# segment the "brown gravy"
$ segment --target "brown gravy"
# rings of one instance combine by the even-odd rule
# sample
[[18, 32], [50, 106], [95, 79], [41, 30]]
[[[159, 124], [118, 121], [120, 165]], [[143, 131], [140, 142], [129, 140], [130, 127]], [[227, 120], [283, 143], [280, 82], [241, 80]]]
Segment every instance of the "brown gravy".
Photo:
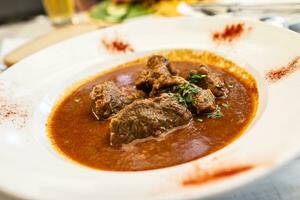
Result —
[[[100, 122], [96, 120], [91, 112], [91, 102], [89, 98], [89, 94], [93, 86], [106, 80], [113, 80], [119, 85], [128, 85], [132, 84], [138, 74], [145, 66], [143, 59], [123, 65], [89, 80], [71, 93], [64, 97], [54, 109], [49, 119], [47, 128], [53, 144], [60, 152], [69, 158], [82, 164], [90, 167], [104, 170], [123, 171], [132, 171], [156, 169], [181, 164], [202, 157], [218, 150], [230, 143], [242, 133], [254, 117], [257, 108], [258, 100], [258, 92], [254, 78], [249, 74], [234, 64], [224, 59], [213, 54], [206, 53], [204, 57], [198, 56], [199, 60], [195, 59], [189, 59], [186, 55], [181, 59], [172, 60], [172, 56], [170, 52], [169, 58], [172, 64], [180, 71], [181, 75], [186, 75], [193, 68], [197, 66], [201, 63], [209, 64], [225, 81], [230, 91], [229, 96], [225, 99], [218, 99], [217, 104], [221, 106], [224, 117], [217, 119], [208, 119], [203, 117], [201, 122], [194, 120], [185, 127], [170, 134], [159, 140], [152, 139], [136, 144], [129, 144], [121, 148], [111, 147], [109, 144], [109, 121]], [[189, 50], [186, 54], [196, 58]], [[229, 105], [225, 107], [221, 105]], [[231, 70], [234, 68], [238, 70]]]

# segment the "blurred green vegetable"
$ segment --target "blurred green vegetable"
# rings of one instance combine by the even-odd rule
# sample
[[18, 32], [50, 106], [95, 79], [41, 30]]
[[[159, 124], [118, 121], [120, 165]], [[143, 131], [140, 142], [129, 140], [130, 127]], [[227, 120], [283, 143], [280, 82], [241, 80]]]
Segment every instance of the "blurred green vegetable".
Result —
[[140, 16], [145, 15], [152, 13], [151, 9], [148, 8], [142, 4], [133, 4], [129, 7], [129, 11], [127, 15], [126, 14], [126, 18], [131, 18]]
[[101, 19], [106, 18], [104, 17], [108, 15], [106, 11], [107, 6], [111, 3], [109, 1], [105, 1], [103, 2], [98, 4], [94, 6], [93, 7], [90, 11], [90, 15], [92, 18]]
[[148, 14], [150, 14], [152, 10], [143, 4], [139, 3], [126, 3], [118, 4], [114, 3], [110, 0], [106, 0], [94, 6], [90, 11], [90, 17], [92, 18], [114, 23], [115, 22], [119, 22], [126, 19], [140, 16]]

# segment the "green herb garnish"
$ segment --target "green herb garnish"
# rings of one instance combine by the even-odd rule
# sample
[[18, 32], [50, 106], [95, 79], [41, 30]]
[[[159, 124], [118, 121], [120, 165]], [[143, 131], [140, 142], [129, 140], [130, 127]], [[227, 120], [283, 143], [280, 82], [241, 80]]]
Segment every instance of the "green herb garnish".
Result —
[[200, 89], [196, 86], [194, 84], [188, 83], [183, 84], [178, 86], [175, 86], [174, 90], [178, 93], [180, 97], [179, 98], [179, 102], [180, 102], [186, 105], [190, 105], [192, 103], [193, 99], [193, 95], [194, 95], [200, 92]]
[[177, 98], [178, 96], [177, 100], [178, 98], [179, 103], [181, 103], [187, 106], [186, 102], [184, 98], [182, 96], [178, 95]]
[[190, 73], [188, 79], [189, 82], [192, 83], [196, 83], [200, 82], [200, 80], [208, 76], [205, 74], [198, 74]]
[[222, 106], [226, 108], [229, 108], [230, 106], [230, 105], [226, 103], [222, 103]]
[[187, 82], [183, 84], [178, 86], [174, 86], [173, 89], [173, 91], [176, 93], [172, 96], [175, 96], [179, 102], [185, 105], [186, 106], [190, 106], [192, 104], [193, 100], [193, 96], [201, 91], [200, 90], [196, 85]]
[[168, 94], [173, 97], [175, 97], [178, 101], [180, 103], [185, 105], [186, 107], [187, 105], [185, 100], [180, 94], [176, 93], [173, 93], [169, 92]]
[[199, 88], [193, 84], [189, 83], [185, 83], [177, 87], [179, 93], [183, 95], [181, 96], [185, 96], [191, 94], [197, 94], [199, 92]]
[[214, 112], [208, 113], [207, 114], [207, 118], [214, 119], [219, 119], [223, 117], [224, 115], [221, 111], [221, 109], [218, 105], [216, 109]]

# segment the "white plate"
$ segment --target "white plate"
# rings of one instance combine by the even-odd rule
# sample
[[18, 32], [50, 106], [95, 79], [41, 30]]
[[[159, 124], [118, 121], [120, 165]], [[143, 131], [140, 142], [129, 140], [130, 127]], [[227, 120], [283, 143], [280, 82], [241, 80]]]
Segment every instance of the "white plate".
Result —
[[[73, 199], [185, 199], [205, 197], [217, 194], [240, 186], [266, 174], [282, 165], [296, 156], [300, 149], [300, 103], [300, 75], [299, 70], [274, 83], [264, 79], [266, 71], [280, 66], [284, 66], [300, 54], [300, 36], [292, 32], [265, 24], [249, 21], [243, 21], [247, 30], [238, 38], [231, 43], [217, 43], [212, 40], [212, 32], [221, 31], [226, 25], [241, 22], [237, 19], [203, 18], [174, 18], [172, 19], [150, 19], [133, 22], [86, 34], [53, 46], [34, 55], [22, 61], [2, 74], [0, 78], [0, 158], [1, 162], [0, 179], [0, 188], [8, 193], [28, 199]], [[61, 157], [49, 144], [45, 130], [45, 122], [53, 104], [63, 92], [67, 88], [77, 81], [93, 73], [101, 71], [119, 63], [138, 57], [152, 51], [173, 48], [190, 48], [200, 50], [208, 50], [224, 56], [242, 66], [255, 76], [258, 83], [260, 100], [258, 113], [253, 124], [239, 139], [221, 150], [203, 158], [181, 165], [162, 169], [139, 172], [109, 172], [87, 168], [71, 162]], [[111, 54], [101, 44], [102, 39], [120, 37], [128, 41], [134, 49], [135, 53], [129, 52], [121, 55]], [[209, 181], [187, 185], [181, 183], [196, 172], [199, 178], [214, 178]], [[3, 108], [18, 108], [18, 113], [8, 113], [8, 118], [4, 116]], [[240, 173], [233, 172], [244, 167], [248, 169]], [[228, 176], [221, 176], [224, 169]], [[217, 179], [212, 177], [222, 177]]]

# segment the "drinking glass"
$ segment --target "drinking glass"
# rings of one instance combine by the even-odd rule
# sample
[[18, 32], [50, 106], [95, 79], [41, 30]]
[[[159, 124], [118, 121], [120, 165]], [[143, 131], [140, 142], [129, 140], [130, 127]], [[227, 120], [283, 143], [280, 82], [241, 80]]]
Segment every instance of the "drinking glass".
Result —
[[54, 25], [63, 25], [68, 24], [72, 22], [72, 18], [74, 11], [74, 4], [73, 0], [43, 0], [43, 3], [47, 13], [50, 19]]

